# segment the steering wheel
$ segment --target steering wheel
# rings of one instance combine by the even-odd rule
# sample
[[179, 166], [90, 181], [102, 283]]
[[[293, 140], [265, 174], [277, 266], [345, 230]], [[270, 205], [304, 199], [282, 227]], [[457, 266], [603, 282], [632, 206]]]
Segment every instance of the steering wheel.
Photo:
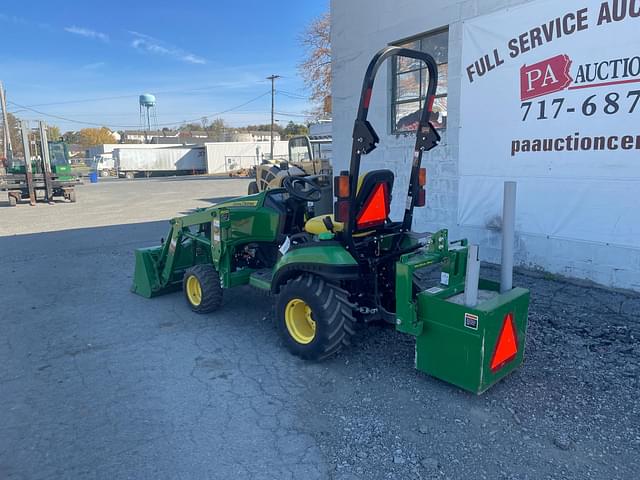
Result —
[[291, 196], [299, 200], [307, 202], [316, 202], [320, 200], [322, 196], [322, 191], [314, 182], [311, 177], [287, 176], [283, 182], [283, 186]]

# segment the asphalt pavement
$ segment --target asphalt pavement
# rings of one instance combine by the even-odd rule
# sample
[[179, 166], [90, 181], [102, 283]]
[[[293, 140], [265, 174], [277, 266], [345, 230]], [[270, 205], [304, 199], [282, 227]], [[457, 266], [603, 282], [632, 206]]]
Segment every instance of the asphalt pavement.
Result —
[[[524, 367], [478, 398], [414, 370], [414, 340], [388, 327], [376, 324], [359, 330], [355, 344], [324, 363], [308, 363], [290, 355], [280, 343], [273, 317], [273, 299], [247, 287], [227, 291], [220, 311], [202, 317], [189, 311], [180, 292], [150, 300], [130, 294], [135, 248], [154, 245], [167, 234], [169, 217], [246, 192], [247, 180], [193, 178], [103, 182], [78, 188], [78, 203], [0, 208], [0, 479], [460, 479], [640, 479], [640, 343], [640, 295], [571, 282], [541, 273], [518, 271], [514, 283], [531, 289], [532, 299]], [[498, 272], [488, 267], [483, 274], [494, 277]]]

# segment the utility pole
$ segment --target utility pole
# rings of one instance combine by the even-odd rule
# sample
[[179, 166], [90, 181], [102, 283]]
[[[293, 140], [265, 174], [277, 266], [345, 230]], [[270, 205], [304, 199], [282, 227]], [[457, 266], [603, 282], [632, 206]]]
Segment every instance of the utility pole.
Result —
[[271, 81], [271, 121], [270, 138], [271, 142], [270, 149], [271, 161], [275, 160], [274, 159], [274, 137], [275, 115], [275, 80], [282, 77], [278, 75], [272, 75], [266, 78]]
[[3, 142], [3, 158], [10, 162], [12, 159], [12, 149], [10, 131], [6, 106], [6, 100], [4, 87], [1, 81], [0, 84], [0, 109], [2, 110], [3, 130], [4, 139]]

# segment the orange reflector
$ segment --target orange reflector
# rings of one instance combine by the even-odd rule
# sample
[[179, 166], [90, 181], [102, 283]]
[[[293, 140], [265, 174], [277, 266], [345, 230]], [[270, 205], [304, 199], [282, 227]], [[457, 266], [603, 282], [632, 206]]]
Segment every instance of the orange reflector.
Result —
[[503, 324], [493, 356], [490, 366], [491, 369], [494, 373], [516, 357], [518, 351], [517, 342], [517, 336], [512, 313], [510, 313], [505, 316]]
[[357, 224], [358, 228], [364, 228], [383, 223], [387, 219], [389, 212], [389, 207], [387, 187], [387, 183], [379, 183], [376, 187], [372, 194], [368, 198], [363, 208], [358, 215], [357, 220]]
[[335, 177], [334, 184], [334, 189], [338, 198], [345, 198], [349, 197], [350, 190], [349, 183], [349, 176], [342, 175]]
[[349, 213], [349, 204], [350, 204], [348, 200], [339, 200], [335, 203], [334, 210], [334, 217], [335, 221], [339, 222], [343, 222], [343, 223], [348, 221]]
[[422, 188], [423, 187], [426, 185], [426, 168], [420, 168], [419, 171], [419, 184]]

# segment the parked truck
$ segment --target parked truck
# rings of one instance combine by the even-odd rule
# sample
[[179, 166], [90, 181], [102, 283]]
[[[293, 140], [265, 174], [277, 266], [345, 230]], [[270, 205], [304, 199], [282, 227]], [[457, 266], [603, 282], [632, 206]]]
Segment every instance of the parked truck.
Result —
[[151, 149], [147, 148], [135, 149], [131, 148], [123, 149], [119, 148], [113, 150], [113, 160], [118, 176], [131, 179], [137, 176], [143, 176], [148, 177], [153, 176], [199, 174], [206, 173], [207, 169], [205, 147], [160, 147]]
[[93, 159], [92, 169], [93, 169], [102, 177], [108, 177], [112, 175], [115, 171], [115, 165], [112, 153], [106, 153], [104, 154], [96, 155]]

